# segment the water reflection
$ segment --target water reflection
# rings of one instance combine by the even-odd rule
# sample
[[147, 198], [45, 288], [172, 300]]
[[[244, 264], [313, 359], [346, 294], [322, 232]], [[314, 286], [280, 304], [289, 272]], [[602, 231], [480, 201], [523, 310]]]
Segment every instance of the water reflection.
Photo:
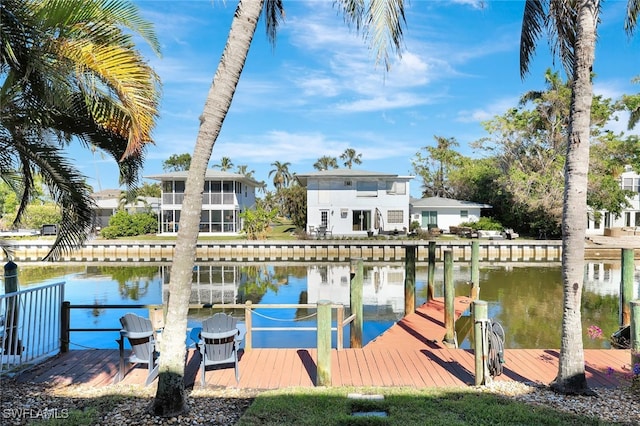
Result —
[[[193, 283], [190, 302], [194, 304], [242, 304], [249, 300], [256, 304], [316, 303], [321, 299], [349, 306], [350, 264], [346, 262], [292, 264], [270, 263], [222, 263], [197, 265], [193, 271]], [[560, 344], [562, 305], [561, 269], [559, 264], [545, 265], [511, 264], [495, 266], [480, 265], [480, 297], [489, 303], [489, 315], [504, 325], [507, 348], [558, 348]], [[72, 312], [72, 327], [119, 328], [118, 318], [126, 311], [101, 308], [106, 304], [162, 304], [167, 300], [171, 266], [150, 263], [135, 266], [91, 265], [19, 266], [19, 276], [22, 287], [66, 280], [65, 298], [73, 304], [92, 304], [94, 309]], [[365, 263], [363, 282], [365, 325], [363, 339], [365, 343], [374, 339], [402, 317], [404, 310], [404, 264], [395, 262]], [[585, 283], [583, 297], [583, 326], [585, 348], [608, 347], [608, 341], [590, 341], [585, 332], [590, 325], [598, 325], [607, 336], [618, 329], [618, 297], [621, 275], [619, 262], [588, 262], [585, 271]], [[314, 309], [260, 309], [253, 319], [255, 327], [308, 327], [315, 325]], [[259, 332], [254, 337], [254, 347], [314, 347], [315, 332], [291, 332]], [[106, 333], [74, 333], [71, 338], [76, 344], [92, 347], [114, 347], [117, 336]], [[470, 267], [466, 264], [454, 264], [454, 280], [457, 295], [469, 295]], [[426, 302], [427, 265], [420, 263], [416, 268], [416, 304]], [[211, 309], [190, 310], [189, 326], [197, 326], [201, 320], [212, 313]], [[438, 297], [443, 296], [443, 268], [439, 264], [436, 269], [435, 290]], [[635, 272], [634, 297], [639, 298], [640, 271]], [[469, 339], [459, 335], [461, 347], [470, 347]], [[245, 310], [237, 309], [232, 313], [242, 318]], [[344, 342], [348, 346], [348, 326]], [[143, 315], [148, 313], [144, 310], [133, 311]]]

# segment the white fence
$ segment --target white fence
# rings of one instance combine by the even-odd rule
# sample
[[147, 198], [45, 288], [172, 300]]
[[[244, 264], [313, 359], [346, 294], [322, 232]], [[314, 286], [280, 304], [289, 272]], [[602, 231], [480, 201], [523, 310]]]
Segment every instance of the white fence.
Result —
[[0, 352], [2, 359], [0, 367], [0, 375], [19, 369], [24, 365], [36, 363], [42, 359], [56, 354], [60, 349], [61, 323], [61, 308], [64, 297], [64, 282], [61, 282], [0, 295]]

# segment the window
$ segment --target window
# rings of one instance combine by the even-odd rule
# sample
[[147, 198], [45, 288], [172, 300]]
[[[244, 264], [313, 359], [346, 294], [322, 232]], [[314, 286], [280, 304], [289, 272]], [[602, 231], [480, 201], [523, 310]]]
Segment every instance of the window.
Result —
[[630, 227], [631, 225], [631, 212], [625, 212], [625, 219], [624, 221], [625, 225], [623, 226]]
[[437, 211], [423, 211], [422, 214], [422, 221], [421, 225], [423, 228], [426, 227], [430, 229], [431, 228], [437, 227]]
[[468, 212], [468, 210], [461, 210], [460, 213], [460, 218], [463, 219], [467, 219], [469, 215]]
[[328, 210], [323, 210], [319, 213], [321, 213], [321, 225], [326, 227], [327, 225], [328, 227]]
[[403, 210], [389, 210], [387, 213], [387, 223], [392, 224], [402, 224], [403, 222]]
[[371, 227], [371, 211], [363, 210], [353, 210], [352, 215], [353, 213], [352, 222], [352, 231], [368, 231]]
[[377, 197], [377, 193], [378, 187], [377, 182], [367, 181], [358, 181], [356, 185], [357, 197]]
[[350, 180], [345, 180], [344, 182], [344, 186], [347, 187], [351, 187], [352, 185], [352, 181]]
[[635, 212], [635, 220], [634, 222], [636, 227], [640, 227], [640, 212]]
[[406, 182], [388, 181], [386, 183], [386, 188], [387, 194], [403, 195], [406, 194]]

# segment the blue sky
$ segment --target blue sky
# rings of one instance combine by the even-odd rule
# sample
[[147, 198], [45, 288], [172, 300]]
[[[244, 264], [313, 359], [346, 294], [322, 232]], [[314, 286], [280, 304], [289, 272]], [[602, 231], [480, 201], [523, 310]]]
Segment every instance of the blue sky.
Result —
[[[401, 59], [394, 58], [388, 74], [376, 62], [361, 36], [346, 26], [330, 0], [302, 1], [284, 0], [286, 19], [279, 29], [275, 48], [269, 46], [262, 23], [257, 31], [231, 108], [212, 153], [210, 165], [218, 164], [223, 156], [229, 157], [235, 166], [245, 165], [272, 188], [269, 175], [274, 161], [290, 162], [290, 172], [311, 173], [318, 158], [325, 155], [338, 157], [349, 147], [362, 154], [363, 163], [357, 169], [411, 175], [411, 160], [422, 147], [435, 145], [434, 135], [457, 139], [461, 154], [478, 158], [482, 153], [472, 151], [468, 144], [486, 135], [480, 122], [505, 113], [527, 91], [544, 89], [544, 69], [555, 68], [546, 39], [541, 40], [527, 77], [522, 81], [519, 72], [519, 44], [523, 1], [490, 1], [481, 9], [475, 0], [441, 1], [414, 0], [407, 3], [404, 50]], [[193, 151], [202, 107], [229, 32], [236, 1], [166, 1], [138, 0], [142, 16], [155, 24], [163, 53], [160, 59], [148, 53], [148, 59], [163, 81], [163, 93], [159, 120], [153, 135], [156, 143], [148, 148], [143, 176], [162, 173], [162, 162], [172, 155]], [[626, 1], [604, 1], [595, 62], [595, 92], [616, 99], [623, 93], [637, 93], [640, 87], [630, 80], [640, 74], [640, 35], [630, 40], [622, 28]], [[117, 170], [113, 160], [83, 151], [71, 153], [95, 190], [118, 187]], [[418, 197], [422, 183], [416, 178], [411, 183], [411, 194]], [[609, 127], [620, 132], [626, 129], [626, 116]], [[150, 50], [141, 45], [146, 55]]]

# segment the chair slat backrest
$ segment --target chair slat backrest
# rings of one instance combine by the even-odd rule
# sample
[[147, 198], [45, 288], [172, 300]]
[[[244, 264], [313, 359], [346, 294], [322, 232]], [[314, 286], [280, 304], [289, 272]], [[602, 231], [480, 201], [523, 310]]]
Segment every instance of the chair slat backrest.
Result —
[[151, 344], [154, 331], [151, 321], [148, 319], [132, 313], [128, 313], [120, 318], [121, 325], [126, 332], [126, 336], [131, 346], [132, 350], [134, 356], [143, 362], [146, 360], [150, 359], [150, 351], [154, 350], [153, 344]]
[[205, 352], [207, 360], [212, 362], [229, 360], [233, 357], [236, 343], [236, 337], [238, 334], [237, 323], [237, 319], [229, 315], [222, 313], [216, 313], [211, 317], [202, 322], [202, 327], [201, 336], [204, 341], [205, 348]]

